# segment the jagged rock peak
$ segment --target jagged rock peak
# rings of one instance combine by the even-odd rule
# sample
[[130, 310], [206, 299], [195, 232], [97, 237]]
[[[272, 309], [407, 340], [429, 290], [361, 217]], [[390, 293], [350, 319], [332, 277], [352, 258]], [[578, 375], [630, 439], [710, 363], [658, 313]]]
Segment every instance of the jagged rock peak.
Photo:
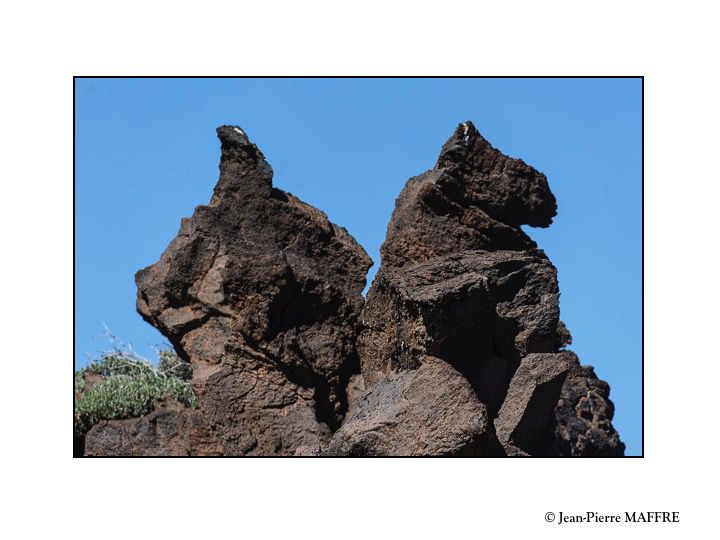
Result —
[[298, 447], [319, 444], [341, 420], [347, 408], [346, 386], [358, 363], [355, 343], [366, 273], [372, 261], [346, 230], [331, 223], [323, 212], [272, 186], [272, 170], [259, 150], [240, 127], [222, 126], [217, 130], [221, 143], [220, 175], [210, 205], [197, 207], [192, 217], [182, 220], [180, 231], [156, 264], [137, 272], [137, 309], [144, 319], [160, 330], [194, 367], [193, 385], [211, 430], [218, 435], [226, 455], [292, 455]]
[[440, 170], [459, 180], [467, 203], [481, 207], [492, 217], [514, 227], [524, 224], [536, 227], [548, 227], [557, 212], [556, 200], [549, 187], [546, 176], [528, 165], [524, 161], [507, 156], [492, 146], [478, 131], [470, 120], [458, 125], [454, 133], [442, 147], [435, 169]]
[[217, 135], [224, 147], [243, 146], [251, 146], [256, 147], [250, 143], [249, 139], [245, 131], [241, 127], [232, 125], [224, 125], [216, 128]]
[[506, 156], [484, 139], [471, 122], [463, 122], [444, 145], [434, 168], [408, 181], [398, 198], [381, 252], [383, 267], [400, 267], [429, 260], [435, 257], [468, 250], [500, 250], [527, 251], [537, 247], [530, 237], [519, 228], [522, 224], [544, 227], [549, 225], [556, 213], [556, 200], [549, 188], [546, 176], [518, 159]]
[[217, 128], [217, 135], [221, 142], [220, 177], [210, 205], [215, 205], [227, 194], [234, 196], [267, 196], [271, 194], [273, 172], [271, 167], [258, 147], [250, 141], [248, 136], [244, 130], [238, 126], [223, 125]]

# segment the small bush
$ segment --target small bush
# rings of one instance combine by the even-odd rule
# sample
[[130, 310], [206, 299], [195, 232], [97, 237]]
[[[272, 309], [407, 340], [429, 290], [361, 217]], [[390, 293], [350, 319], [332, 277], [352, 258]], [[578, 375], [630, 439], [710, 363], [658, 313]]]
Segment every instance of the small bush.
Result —
[[[172, 351], [163, 351], [159, 352], [160, 364], [157, 368], [133, 353], [116, 351], [104, 355], [98, 360], [75, 373], [75, 393], [80, 396], [75, 403], [75, 417], [76, 431], [85, 433], [94, 425], [102, 420], [120, 419], [142, 416], [152, 411], [156, 402], [162, 399], [173, 399], [188, 407], [197, 407], [197, 400], [189, 382], [192, 372], [191, 365], [182, 360]], [[95, 374], [103, 378], [86, 390], [86, 376]]]
[[175, 377], [184, 381], [189, 381], [192, 377], [192, 367], [190, 363], [183, 360], [173, 351], [168, 349], [169, 350], [162, 350], [158, 352], [159, 362], [158, 369], [162, 372], [171, 377]]

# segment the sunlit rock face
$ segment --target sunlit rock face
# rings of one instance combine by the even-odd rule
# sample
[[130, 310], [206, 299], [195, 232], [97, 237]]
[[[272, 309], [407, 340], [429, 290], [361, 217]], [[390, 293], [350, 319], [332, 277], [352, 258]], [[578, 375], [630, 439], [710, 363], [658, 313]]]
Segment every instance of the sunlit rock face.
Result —
[[[545, 176], [520, 160], [506, 156], [484, 139], [470, 121], [460, 124], [443, 147], [434, 168], [408, 181], [398, 198], [381, 252], [381, 263], [361, 315], [362, 328], [358, 341], [362, 373], [370, 397], [375, 386], [386, 387], [399, 377], [405, 385], [413, 385], [413, 378], [403, 374], [427, 369], [428, 363], [445, 362], [464, 377], [483, 406], [489, 422], [476, 445], [464, 449], [474, 455], [622, 455], [624, 448], [612, 426], [613, 407], [608, 398], [607, 384], [596, 380], [591, 368], [581, 368], [575, 355], [562, 349], [571, 342], [570, 333], [560, 320], [557, 272], [546, 256], [520, 227], [524, 225], [548, 227], [558, 208]], [[335, 436], [329, 448], [335, 453], [362, 451], [379, 455], [402, 452], [399, 447], [368, 443], [368, 418], [352, 416]], [[445, 399], [461, 410], [461, 391], [445, 384]], [[392, 429], [385, 426], [383, 440], [392, 439]], [[417, 450], [407, 441], [407, 454]], [[447, 418], [434, 418], [440, 427]], [[397, 422], [397, 438], [404, 440]], [[376, 410], [369, 417], [383, 417]]]
[[220, 176], [209, 205], [198, 207], [192, 217], [183, 220], [178, 234], [157, 263], [139, 272], [136, 277], [138, 287], [137, 308], [143, 317], [170, 339], [180, 355], [193, 363], [193, 386], [199, 397], [200, 407], [219, 436], [228, 455], [292, 455], [299, 446], [325, 443], [344, 417], [347, 407], [346, 386], [358, 363], [355, 347], [365, 276], [372, 261], [346, 230], [331, 223], [323, 212], [272, 186], [272, 170], [260, 151], [239, 127], [223, 126], [217, 129], [221, 144]]
[[557, 270], [521, 226], [549, 227], [558, 207], [544, 174], [492, 147], [470, 122], [463, 122], [443, 146], [434, 168], [408, 180], [397, 201], [381, 252], [381, 265], [365, 300], [361, 295], [371, 260], [345, 229], [330, 222], [324, 213], [273, 186], [273, 169], [239, 126], [222, 126], [217, 130], [221, 145], [220, 176], [209, 204], [197, 207], [157, 262], [137, 273], [137, 309], [144, 319], [161, 331], [193, 369], [193, 387], [200, 401], [197, 410], [176, 410], [160, 404], [148, 417], [104, 422], [88, 434], [86, 447], [92, 455], [172, 455], [427, 456], [620, 456], [625, 448], [612, 424], [614, 410], [607, 384], [566, 349], [572, 337], [560, 318]]

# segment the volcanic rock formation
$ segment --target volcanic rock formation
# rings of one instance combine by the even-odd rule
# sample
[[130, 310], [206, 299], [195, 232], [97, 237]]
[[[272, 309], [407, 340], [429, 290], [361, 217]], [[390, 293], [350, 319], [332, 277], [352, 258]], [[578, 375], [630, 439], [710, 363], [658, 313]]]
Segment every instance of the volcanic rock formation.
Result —
[[145, 418], [103, 422], [87, 434], [86, 448], [94, 455], [210, 455], [451, 456], [622, 455], [624, 447], [612, 425], [613, 410], [608, 386], [564, 348], [572, 338], [559, 318], [559, 292], [554, 265], [519, 226], [548, 226], [556, 213], [556, 202], [543, 173], [494, 149], [468, 121], [448, 139], [433, 170], [409, 180], [399, 196], [381, 252], [382, 262], [364, 303], [361, 293], [371, 260], [346, 230], [329, 222], [325, 214], [272, 186], [272, 169], [239, 127], [218, 127], [221, 148], [220, 177], [209, 205], [196, 208], [156, 264], [137, 272], [137, 308], [143, 318], [167, 336], [181, 357], [193, 365], [193, 388], [199, 399], [199, 409], [182, 411], [160, 407]]
[[339, 425], [347, 408], [346, 386], [357, 365], [355, 342], [366, 272], [372, 261], [346, 230], [329, 222], [325, 214], [272, 186], [272, 170], [260, 152], [239, 127], [218, 127], [221, 148], [220, 177], [209, 205], [198, 207], [191, 218], [183, 220], [179, 233], [156, 264], [137, 273], [139, 313], [171, 340], [180, 356], [193, 363], [193, 386], [199, 396], [200, 408], [221, 439], [226, 455], [263, 455], [292, 454], [299, 446], [324, 444]]

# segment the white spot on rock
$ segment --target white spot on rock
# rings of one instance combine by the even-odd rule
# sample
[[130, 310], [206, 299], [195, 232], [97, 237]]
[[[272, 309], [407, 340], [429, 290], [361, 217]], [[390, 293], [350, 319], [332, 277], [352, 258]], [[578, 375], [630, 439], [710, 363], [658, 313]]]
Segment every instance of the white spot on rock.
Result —
[[468, 143], [469, 137], [468, 133], [469, 131], [469, 127], [467, 123], [463, 123], [461, 124], [463, 127], [463, 138], [464, 142]]

